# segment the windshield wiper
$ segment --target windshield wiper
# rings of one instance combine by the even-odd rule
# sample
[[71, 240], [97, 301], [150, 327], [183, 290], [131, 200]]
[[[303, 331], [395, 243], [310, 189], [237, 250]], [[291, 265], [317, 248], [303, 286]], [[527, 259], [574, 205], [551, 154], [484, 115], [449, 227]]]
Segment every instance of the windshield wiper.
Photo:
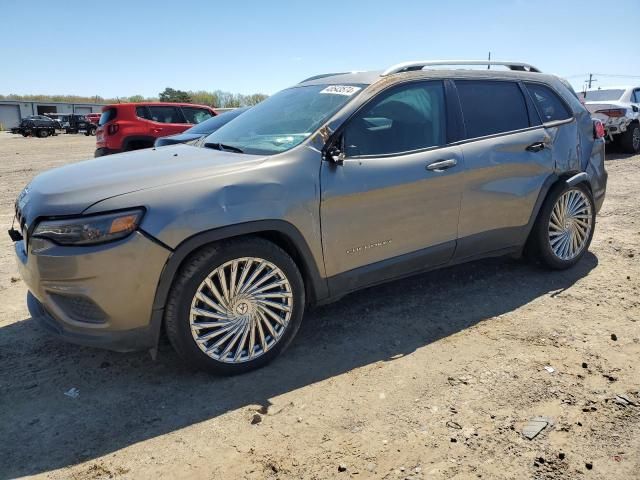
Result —
[[205, 143], [203, 147], [210, 148], [222, 151], [228, 151], [236, 153], [243, 153], [243, 150], [237, 147], [230, 145], [219, 143]]

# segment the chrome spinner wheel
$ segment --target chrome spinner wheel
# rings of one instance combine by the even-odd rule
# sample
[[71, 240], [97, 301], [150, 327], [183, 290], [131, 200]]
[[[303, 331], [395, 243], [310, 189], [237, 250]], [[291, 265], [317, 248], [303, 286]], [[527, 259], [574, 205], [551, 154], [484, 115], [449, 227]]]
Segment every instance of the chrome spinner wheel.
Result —
[[192, 335], [199, 348], [207, 355], [216, 361], [233, 364], [253, 360], [265, 354], [279, 341], [288, 326], [293, 308], [293, 296], [290, 282], [282, 270], [272, 263], [260, 258], [252, 257], [244, 257], [229, 261], [216, 268], [201, 282], [191, 302], [190, 317], [190, 326]]
[[576, 187], [563, 193], [556, 202], [551, 212], [548, 228], [548, 237], [551, 250], [558, 259], [565, 260], [570, 260], [578, 256], [583, 250], [589, 241], [593, 220], [592, 205], [586, 193]]

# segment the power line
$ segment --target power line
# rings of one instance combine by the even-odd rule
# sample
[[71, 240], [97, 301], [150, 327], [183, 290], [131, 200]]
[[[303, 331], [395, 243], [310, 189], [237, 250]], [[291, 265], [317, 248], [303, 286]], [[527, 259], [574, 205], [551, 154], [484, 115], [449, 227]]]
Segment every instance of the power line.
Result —
[[599, 76], [606, 77], [633, 78], [640, 78], [640, 75], [631, 75], [617, 74], [595, 73], [581, 73], [583, 74], [566, 75], [562, 77], [565, 78], [574, 78], [585, 77], [589, 75]]

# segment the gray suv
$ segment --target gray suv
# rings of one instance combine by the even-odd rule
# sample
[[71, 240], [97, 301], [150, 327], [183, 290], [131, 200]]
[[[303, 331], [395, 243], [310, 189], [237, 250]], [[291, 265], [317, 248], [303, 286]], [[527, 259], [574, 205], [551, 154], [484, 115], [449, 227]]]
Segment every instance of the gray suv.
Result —
[[[178, 145], [125, 153], [69, 165], [37, 175], [16, 200], [16, 228], [11, 231], [21, 273], [30, 291], [27, 298], [30, 314], [52, 333], [68, 341], [122, 351], [149, 348], [154, 354], [162, 329], [181, 357], [196, 367], [224, 374], [240, 373], [266, 364], [287, 347], [300, 327], [305, 307], [333, 301], [354, 290], [432, 269], [486, 257], [532, 251], [548, 268], [565, 269], [577, 263], [590, 246], [597, 213], [605, 197], [604, 140], [568, 83], [523, 63], [491, 62], [508, 67], [501, 70], [443, 69], [444, 62], [407, 62], [380, 72], [321, 74], [275, 94], [194, 145]], [[449, 66], [476, 62], [445, 62]]]

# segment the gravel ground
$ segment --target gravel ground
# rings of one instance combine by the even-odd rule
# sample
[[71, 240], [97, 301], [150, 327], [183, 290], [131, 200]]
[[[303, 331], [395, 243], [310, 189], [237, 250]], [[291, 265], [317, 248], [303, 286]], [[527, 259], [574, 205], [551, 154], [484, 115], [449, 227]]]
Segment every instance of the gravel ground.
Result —
[[[590, 252], [577, 267], [565, 272], [549, 272], [525, 262], [511, 259], [487, 260], [434, 272], [352, 294], [340, 302], [309, 312], [294, 344], [280, 359], [261, 371], [234, 378], [217, 378], [187, 370], [168, 345], [162, 345], [156, 362], [147, 353], [119, 354], [61, 343], [41, 334], [25, 309], [25, 286], [17, 276], [11, 243], [5, 234], [0, 240], [0, 477], [85, 478], [326, 479], [330, 478], [437, 479], [461, 478], [622, 479], [640, 478], [640, 219], [640, 156], [608, 155], [609, 188]], [[93, 156], [94, 138], [74, 134], [36, 140], [0, 132], [0, 223], [3, 231], [11, 225], [13, 201], [25, 184], [40, 171]], [[535, 416], [543, 416], [549, 425], [532, 441], [522, 436], [523, 427]], [[72, 387], [80, 392], [76, 399], [63, 394]]]

